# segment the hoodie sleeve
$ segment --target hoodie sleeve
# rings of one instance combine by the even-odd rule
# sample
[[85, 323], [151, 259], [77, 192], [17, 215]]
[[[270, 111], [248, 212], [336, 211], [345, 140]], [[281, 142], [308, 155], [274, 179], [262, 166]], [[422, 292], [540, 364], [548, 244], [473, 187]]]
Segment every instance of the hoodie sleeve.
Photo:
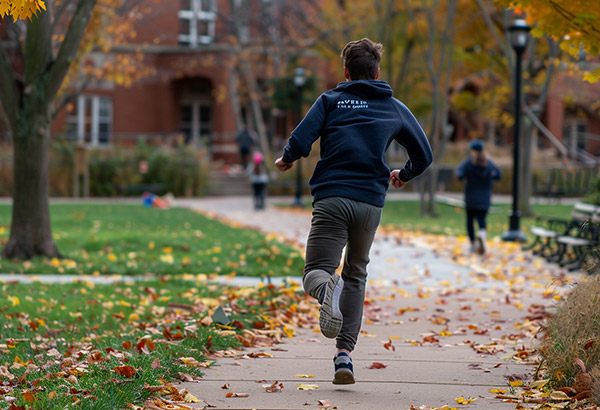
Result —
[[502, 176], [502, 174], [499, 168], [490, 160], [488, 160], [488, 163], [491, 171], [491, 175], [493, 180], [500, 180]]
[[296, 128], [292, 132], [287, 144], [284, 148], [283, 161], [286, 163], [291, 163], [302, 157], [307, 157], [310, 153], [312, 144], [319, 138], [326, 118], [326, 111], [325, 104], [323, 100], [323, 95], [317, 99], [304, 118]]
[[464, 160], [455, 170], [455, 176], [460, 180], [464, 179], [466, 177], [469, 160]]
[[395, 136], [395, 140], [404, 147], [407, 151], [409, 159], [400, 171], [399, 176], [401, 181], [406, 182], [423, 173], [433, 161], [433, 154], [428, 140], [420, 125], [414, 116], [404, 104], [398, 102], [399, 110], [403, 124], [402, 128], [399, 133]]

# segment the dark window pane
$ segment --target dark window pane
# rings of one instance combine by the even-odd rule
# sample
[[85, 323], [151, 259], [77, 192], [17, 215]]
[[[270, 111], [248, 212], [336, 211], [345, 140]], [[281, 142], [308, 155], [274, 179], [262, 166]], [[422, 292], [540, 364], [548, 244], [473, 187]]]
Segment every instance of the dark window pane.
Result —
[[181, 115], [180, 117], [182, 122], [191, 122], [192, 120], [192, 106], [190, 105], [182, 105], [181, 108]]
[[191, 28], [191, 20], [185, 19], [180, 19], [180, 34], [185, 34], [189, 35], [191, 31], [190, 26]]
[[108, 123], [100, 123], [99, 126], [99, 143], [104, 144], [108, 143], [110, 139], [110, 124]]
[[198, 32], [197, 30], [198, 36], [208, 36], [210, 35], [209, 28], [209, 23], [205, 21], [198, 21]]

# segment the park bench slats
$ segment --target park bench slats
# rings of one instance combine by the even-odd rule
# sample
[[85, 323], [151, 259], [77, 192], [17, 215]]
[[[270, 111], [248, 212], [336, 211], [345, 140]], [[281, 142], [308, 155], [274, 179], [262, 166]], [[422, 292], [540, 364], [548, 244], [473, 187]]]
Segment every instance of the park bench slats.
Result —
[[534, 235], [534, 242], [523, 249], [532, 249], [534, 253], [543, 256], [547, 259], [571, 270], [580, 269], [585, 262], [587, 256], [593, 248], [599, 246], [600, 228], [600, 207], [591, 204], [579, 203], [573, 207], [570, 220], [553, 218], [538, 218], [538, 224], [530, 228], [530, 232]]

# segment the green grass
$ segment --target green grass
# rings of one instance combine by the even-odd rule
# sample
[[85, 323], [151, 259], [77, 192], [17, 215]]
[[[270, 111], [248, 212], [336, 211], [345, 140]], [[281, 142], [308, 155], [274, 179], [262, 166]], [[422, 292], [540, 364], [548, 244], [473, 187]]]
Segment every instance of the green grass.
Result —
[[[293, 289], [268, 287], [245, 290], [178, 279], [166, 278], [160, 281], [125, 282], [109, 285], [95, 285], [89, 282], [62, 284], [32, 284], [0, 283], [0, 378], [5, 395], [17, 398], [16, 405], [34, 409], [64, 408], [121, 409], [128, 403], [140, 404], [153, 394], [143, 386], [161, 386], [161, 380], [172, 381], [181, 373], [200, 376], [202, 368], [187, 365], [179, 359], [190, 357], [208, 365], [206, 355], [213, 351], [242, 346], [238, 338], [242, 329], [280, 329], [283, 335], [287, 325], [275, 319], [266, 320], [273, 312], [290, 310], [301, 299]], [[219, 326], [202, 321], [218, 305], [231, 306], [231, 326]], [[142, 339], [154, 341], [152, 345], [146, 343], [147, 352], [136, 347]], [[119, 366], [131, 366], [134, 374], [119, 374]], [[2, 399], [0, 409], [7, 409], [10, 404]]]
[[[422, 231], [428, 233], [454, 235], [466, 235], [465, 209], [442, 204], [437, 204], [438, 218], [420, 216], [420, 205], [418, 201], [387, 201], [384, 208], [382, 219], [382, 224], [413, 231]], [[511, 206], [503, 204], [494, 206], [494, 213], [488, 214], [488, 237], [500, 236], [502, 232], [508, 229], [508, 217]], [[573, 205], [534, 205], [532, 210], [539, 216], [564, 218], [568, 219]], [[535, 218], [522, 218], [521, 227], [524, 232], [528, 232], [528, 227], [535, 223]]]
[[[257, 231], [232, 227], [189, 210], [178, 208], [163, 210], [134, 205], [110, 204], [56, 204], [51, 206], [51, 215], [53, 235], [64, 260], [41, 258], [23, 262], [0, 259], [0, 271], [20, 273], [126, 274], [131, 275], [148, 273], [165, 274], [189, 273], [228, 274], [265, 276], [300, 275], [304, 262], [301, 253], [288, 244], [284, 244]], [[0, 205], [0, 244], [5, 244], [8, 238], [10, 223], [10, 205]]]

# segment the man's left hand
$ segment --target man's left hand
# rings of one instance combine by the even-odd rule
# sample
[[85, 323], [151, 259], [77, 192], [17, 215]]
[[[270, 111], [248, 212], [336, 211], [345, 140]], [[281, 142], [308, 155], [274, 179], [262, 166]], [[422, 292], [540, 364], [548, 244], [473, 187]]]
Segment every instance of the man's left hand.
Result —
[[390, 174], [390, 181], [395, 188], [400, 189], [405, 186], [407, 182], [402, 181], [399, 176], [400, 170], [395, 169], [397, 170], [393, 170]]

